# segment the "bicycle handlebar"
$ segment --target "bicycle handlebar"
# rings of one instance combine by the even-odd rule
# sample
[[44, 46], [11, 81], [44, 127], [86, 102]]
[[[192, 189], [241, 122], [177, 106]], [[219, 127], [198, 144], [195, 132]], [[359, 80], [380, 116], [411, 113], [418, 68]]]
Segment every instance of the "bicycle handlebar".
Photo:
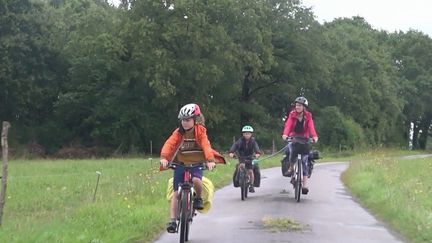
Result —
[[249, 156], [237, 156], [237, 153], [236, 155], [235, 153], [233, 158], [236, 158], [240, 160], [238, 161], [243, 161], [247, 160], [252, 162], [253, 165], [258, 164], [259, 161], [255, 155]]
[[309, 143], [311, 144], [316, 142], [312, 139], [314, 138], [297, 137], [286, 137], [288, 138], [284, 141], [291, 142], [303, 143]]
[[173, 162], [169, 162], [167, 167], [172, 169], [176, 169], [178, 167], [189, 168], [193, 168], [197, 167], [201, 170], [205, 170], [209, 168], [207, 166], [205, 162], [199, 163], [197, 163], [189, 165], [187, 165], [179, 163]]
[[242, 160], [252, 160], [256, 158], [256, 157], [255, 155], [249, 156], [237, 156], [235, 153], [233, 158], [236, 158]]

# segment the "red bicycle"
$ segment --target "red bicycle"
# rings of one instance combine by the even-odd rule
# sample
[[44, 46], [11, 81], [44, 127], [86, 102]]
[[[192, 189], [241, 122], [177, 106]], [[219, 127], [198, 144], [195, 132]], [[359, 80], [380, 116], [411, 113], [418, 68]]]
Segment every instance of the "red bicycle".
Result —
[[193, 204], [195, 196], [195, 191], [193, 186], [192, 177], [190, 170], [197, 167], [202, 170], [204, 170], [207, 168], [205, 163], [201, 163], [189, 165], [180, 164], [171, 162], [167, 167], [174, 169], [178, 167], [183, 167], [184, 169], [183, 182], [179, 184], [178, 193], [178, 203], [176, 221], [177, 219], [177, 226], [176, 233], [178, 233], [180, 228], [180, 243], [183, 243], [189, 239], [189, 229], [194, 217], [196, 214]]

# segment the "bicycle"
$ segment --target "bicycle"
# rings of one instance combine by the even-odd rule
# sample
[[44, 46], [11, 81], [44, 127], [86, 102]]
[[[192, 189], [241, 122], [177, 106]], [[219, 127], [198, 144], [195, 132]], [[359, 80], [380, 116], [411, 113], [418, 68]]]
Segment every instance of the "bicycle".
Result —
[[306, 138], [302, 137], [288, 137], [287, 141], [292, 143], [294, 153], [297, 153], [297, 159], [294, 165], [293, 172], [290, 182], [293, 186], [295, 195], [296, 202], [300, 202], [300, 200], [302, 192], [302, 188], [303, 166], [303, 162], [304, 156], [309, 154], [309, 144], [313, 142], [313, 140], [311, 139]]
[[[247, 163], [251, 163], [253, 167], [255, 164], [254, 159], [250, 157], [246, 157], [244, 158], [239, 158], [239, 162], [241, 161], [244, 163], [239, 163], [237, 176], [238, 178], [241, 195], [241, 200], [243, 201], [247, 198], [248, 194], [248, 189], [250, 185], [250, 177], [247, 170], [246, 165]], [[242, 167], [241, 164], [244, 164]]]
[[193, 168], [197, 167], [202, 170], [206, 169], [205, 163], [194, 164], [186, 166], [182, 164], [172, 162], [167, 166], [173, 170], [179, 166], [184, 168], [183, 182], [179, 184], [178, 192], [178, 196], [177, 217], [176, 215], [177, 224], [176, 233], [178, 233], [180, 227], [180, 243], [184, 243], [184, 242], [189, 240], [189, 232], [190, 226], [196, 213], [193, 205], [195, 197], [195, 193], [193, 185], [192, 178], [190, 171]]

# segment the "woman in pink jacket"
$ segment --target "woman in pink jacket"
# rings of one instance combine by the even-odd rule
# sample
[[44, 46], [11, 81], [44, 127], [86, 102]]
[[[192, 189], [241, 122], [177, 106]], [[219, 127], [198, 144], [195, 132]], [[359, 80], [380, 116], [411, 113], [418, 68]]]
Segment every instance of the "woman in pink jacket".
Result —
[[[282, 135], [282, 139], [286, 141], [288, 137], [303, 138], [306, 142], [310, 137], [316, 142], [318, 141], [318, 137], [315, 129], [312, 114], [307, 110], [308, 106], [308, 100], [304, 97], [297, 97], [294, 102], [295, 107], [289, 114], [285, 123], [284, 130]], [[309, 148], [308, 144], [294, 144], [297, 146], [293, 146], [292, 142], [288, 143], [289, 155], [289, 167], [286, 175], [291, 176], [293, 172], [293, 165], [296, 161], [298, 154], [309, 154]], [[307, 185], [308, 172], [307, 167], [308, 165], [307, 160], [307, 156], [303, 156], [303, 184], [302, 193], [306, 195], [309, 191]]]

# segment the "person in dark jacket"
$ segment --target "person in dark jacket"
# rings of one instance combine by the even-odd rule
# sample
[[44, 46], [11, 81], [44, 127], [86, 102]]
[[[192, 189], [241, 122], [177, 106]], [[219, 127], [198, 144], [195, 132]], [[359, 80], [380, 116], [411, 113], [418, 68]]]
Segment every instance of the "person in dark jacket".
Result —
[[242, 137], [237, 140], [231, 147], [229, 151], [229, 155], [232, 159], [237, 152], [239, 159], [239, 167], [246, 168], [250, 179], [250, 183], [249, 192], [253, 193], [255, 192], [253, 184], [254, 184], [254, 178], [253, 167], [252, 162], [254, 154], [257, 159], [262, 153], [256, 141], [253, 137], [254, 130], [251, 126], [247, 125], [242, 128]]

